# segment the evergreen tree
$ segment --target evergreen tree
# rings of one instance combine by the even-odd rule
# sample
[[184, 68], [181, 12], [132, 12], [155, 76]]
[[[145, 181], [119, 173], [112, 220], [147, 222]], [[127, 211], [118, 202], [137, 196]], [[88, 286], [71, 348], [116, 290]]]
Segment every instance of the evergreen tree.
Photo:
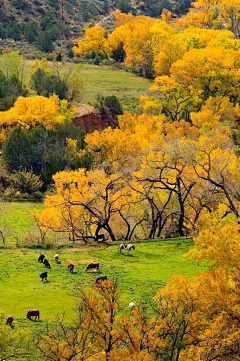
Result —
[[39, 37], [37, 39], [37, 45], [38, 49], [44, 52], [45, 52], [49, 53], [53, 51], [54, 47], [53, 42], [50, 35], [48, 31], [46, 31], [39, 35]]
[[11, 38], [15, 40], [16, 41], [22, 40], [21, 39], [21, 31], [19, 26], [16, 22], [12, 22], [14, 23], [9, 24], [6, 29], [6, 34], [8, 38]]
[[125, 13], [129, 13], [132, 9], [131, 3], [130, 0], [119, 0], [118, 3], [118, 7], [121, 12]]
[[124, 49], [124, 43], [121, 41], [118, 45], [118, 47], [112, 51], [111, 56], [115, 61], [120, 62], [124, 62], [125, 56], [126, 58], [126, 53]]
[[7, 167], [11, 171], [15, 171], [13, 170], [19, 171], [20, 167], [29, 168], [30, 164], [30, 156], [32, 152], [32, 149], [28, 134], [27, 132], [23, 130], [20, 126], [13, 129], [2, 145], [2, 157]]
[[33, 23], [29, 22], [30, 23], [26, 23], [24, 27], [24, 37], [29, 43], [33, 43], [36, 40], [38, 33], [37, 25]]
[[170, 2], [168, 1], [170, 0], [161, 0], [159, 10], [159, 15], [161, 15], [163, 9], [166, 9], [172, 12], [173, 8], [172, 10], [172, 6]]

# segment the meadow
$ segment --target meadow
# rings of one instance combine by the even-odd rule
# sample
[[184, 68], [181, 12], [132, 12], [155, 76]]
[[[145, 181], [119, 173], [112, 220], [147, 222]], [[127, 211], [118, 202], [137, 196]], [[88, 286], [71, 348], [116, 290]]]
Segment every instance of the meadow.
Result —
[[[206, 271], [210, 268], [208, 263], [188, 259], [183, 256], [193, 245], [192, 239], [181, 238], [139, 242], [135, 243], [136, 251], [132, 250], [129, 256], [125, 250], [121, 255], [119, 251], [119, 244], [107, 244], [71, 245], [67, 239], [59, 248], [56, 244], [46, 249], [38, 248], [20, 241], [28, 232], [38, 232], [29, 216], [29, 210], [34, 207], [40, 210], [44, 204], [27, 203], [1, 203], [1, 216], [0, 227], [7, 222], [13, 234], [19, 234], [20, 245], [15, 244], [15, 238], [7, 237], [5, 245], [1, 244], [0, 249], [0, 310], [15, 317], [14, 326], [28, 328], [35, 334], [46, 330], [47, 323], [51, 325], [57, 316], [64, 314], [67, 321], [74, 319], [79, 287], [86, 291], [92, 289], [96, 277], [106, 275], [108, 279], [117, 281], [123, 303], [123, 311], [128, 311], [128, 304], [132, 301], [137, 304], [150, 302], [157, 290], [165, 285], [171, 274], [180, 274], [192, 277], [196, 275], [201, 271]], [[52, 268], [48, 270], [48, 282], [42, 282], [39, 276], [45, 269], [44, 265], [38, 262], [38, 257], [42, 252], [50, 263]], [[28, 309], [40, 309], [40, 321], [29, 321], [26, 316]], [[85, 266], [91, 262], [100, 262], [100, 272], [93, 271], [85, 272]], [[73, 261], [75, 266], [73, 274], [68, 271], [67, 266], [68, 261]], [[58, 265], [54, 260], [55, 253], [59, 253], [59, 261]]]
[[[133, 110], [138, 107], [140, 96], [147, 93], [153, 82], [150, 80], [139, 76], [130, 72], [108, 65], [97, 65], [85, 63], [76, 64], [67, 62], [60, 65], [56, 63], [49, 62], [49, 67], [55, 69], [60, 66], [61, 72], [67, 74], [71, 71], [73, 76], [79, 76], [82, 80], [81, 103], [95, 105], [99, 95], [105, 97], [115, 95], [120, 101], [124, 111]], [[30, 85], [31, 67], [35, 62], [32, 60], [23, 60], [24, 64], [24, 84]], [[35, 95], [33, 89], [30, 94]]]
[[140, 96], [146, 93], [151, 85], [152, 85], [152, 81], [132, 73], [124, 71], [124, 70], [111, 67], [112, 66], [102, 65], [98, 66], [90, 64], [84, 64], [77, 72], [81, 77], [84, 81], [83, 86], [83, 90], [82, 99], [83, 103], [92, 103], [96, 102], [96, 98], [99, 94], [105, 96], [109, 96], [114, 95], [119, 98], [122, 103], [125, 104], [132, 99], [138, 100]]

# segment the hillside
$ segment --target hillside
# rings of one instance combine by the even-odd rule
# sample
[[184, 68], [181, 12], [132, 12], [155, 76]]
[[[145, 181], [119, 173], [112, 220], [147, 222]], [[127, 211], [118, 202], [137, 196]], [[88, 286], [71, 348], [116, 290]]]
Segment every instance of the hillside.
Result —
[[47, 15], [53, 17], [54, 21], [61, 20], [70, 25], [72, 32], [78, 33], [78, 26], [88, 22], [94, 22], [103, 20], [106, 17], [114, 10], [119, 9], [123, 12], [130, 12], [136, 15], [142, 14], [154, 17], [158, 17], [160, 14], [163, 7], [168, 8], [175, 14], [179, 15], [188, 9], [190, 5], [190, 0], [173, 0], [169, 2], [169, 0], [147, 0], [143, 2], [140, 2], [136, 0], [80, 0], [2, 0], [0, 3], [0, 26], [5, 28], [14, 21], [18, 24], [22, 24], [25, 22], [32, 22], [39, 25], [43, 17]]

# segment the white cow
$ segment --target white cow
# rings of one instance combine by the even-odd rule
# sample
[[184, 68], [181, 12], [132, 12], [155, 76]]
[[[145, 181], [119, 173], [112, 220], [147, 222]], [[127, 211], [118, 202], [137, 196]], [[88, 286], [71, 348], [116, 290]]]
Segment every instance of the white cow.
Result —
[[121, 244], [120, 247], [120, 253], [122, 253], [122, 250], [127, 250], [128, 252], [128, 254], [131, 250], [131, 249], [135, 250], [135, 246], [132, 244], [127, 245], [123, 244]]
[[131, 312], [135, 307], [136, 309], [136, 304], [134, 302], [130, 302], [129, 304], [129, 308]]

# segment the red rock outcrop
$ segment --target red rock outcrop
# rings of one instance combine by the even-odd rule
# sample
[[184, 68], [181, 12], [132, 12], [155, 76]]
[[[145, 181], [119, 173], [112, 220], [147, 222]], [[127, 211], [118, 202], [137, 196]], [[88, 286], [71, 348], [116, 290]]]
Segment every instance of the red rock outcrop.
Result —
[[72, 119], [73, 124], [76, 126], [81, 126], [86, 133], [91, 133], [95, 131], [96, 130], [100, 131], [110, 126], [110, 127], [115, 128], [117, 127], [117, 123], [110, 119], [106, 119], [102, 117], [100, 113], [96, 111], [87, 114], [79, 115]]

